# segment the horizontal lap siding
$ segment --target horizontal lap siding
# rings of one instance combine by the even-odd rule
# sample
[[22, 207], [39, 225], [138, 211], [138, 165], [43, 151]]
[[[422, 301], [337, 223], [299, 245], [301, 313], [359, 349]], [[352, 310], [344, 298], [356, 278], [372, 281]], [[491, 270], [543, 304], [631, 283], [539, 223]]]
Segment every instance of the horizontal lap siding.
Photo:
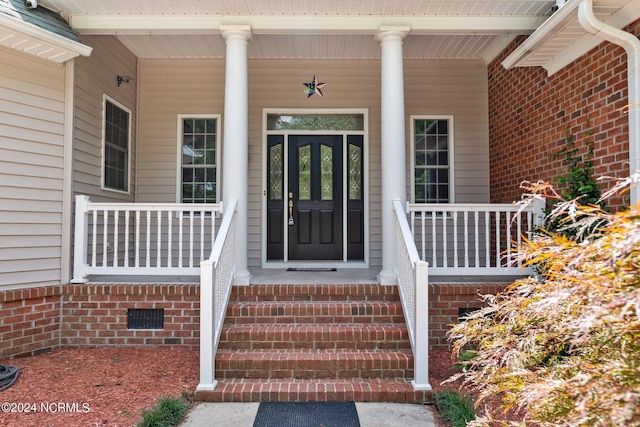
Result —
[[36, 286], [59, 283], [61, 279], [62, 217], [63, 171], [65, 67], [0, 47], [0, 162], [0, 288]]
[[[370, 265], [375, 268], [381, 265], [380, 160], [380, 60], [282, 59], [249, 59], [249, 205], [248, 251], [250, 267], [260, 267], [262, 256], [262, 212], [264, 163], [263, 154], [263, 109], [360, 109], [368, 111], [368, 128]], [[223, 59], [141, 59], [138, 80], [140, 92], [139, 112], [140, 116], [138, 162], [137, 200], [141, 202], [159, 201], [176, 202], [177, 180], [177, 115], [182, 114], [224, 114], [224, 83], [225, 63]], [[488, 202], [488, 140], [486, 67], [482, 61], [447, 61], [405, 60], [405, 92], [408, 135], [409, 114], [454, 114], [456, 136], [456, 201]], [[316, 95], [307, 97], [303, 83], [312, 81], [314, 75], [327, 84], [323, 89], [324, 97]]]
[[[74, 188], [75, 194], [89, 195], [93, 201], [134, 201], [136, 153], [135, 147], [136, 135], [136, 75], [137, 61], [135, 56], [113, 37], [101, 36], [84, 36], [81, 42], [93, 48], [91, 56], [76, 58], [75, 78]], [[130, 157], [131, 167], [130, 194], [101, 190], [102, 165], [103, 105], [104, 94], [131, 110], [131, 138]], [[134, 77], [133, 81], [117, 86], [117, 75]]]
[[[406, 60], [405, 65], [405, 95], [407, 122], [407, 135], [410, 131], [410, 115], [452, 115], [454, 126], [454, 145], [455, 203], [485, 203], [489, 201], [489, 158], [488, 135], [488, 94], [485, 62], [473, 60]], [[407, 144], [407, 161], [409, 166], [411, 152]], [[407, 178], [409, 186], [412, 172], [408, 172]]]

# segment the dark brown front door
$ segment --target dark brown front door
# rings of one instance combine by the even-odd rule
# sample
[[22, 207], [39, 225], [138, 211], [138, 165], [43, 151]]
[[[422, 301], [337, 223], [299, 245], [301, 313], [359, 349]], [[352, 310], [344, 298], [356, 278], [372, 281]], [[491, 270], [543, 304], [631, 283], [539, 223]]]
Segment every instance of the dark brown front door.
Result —
[[343, 222], [342, 135], [291, 135], [289, 139], [289, 157], [288, 232], [288, 256], [290, 260], [341, 260], [343, 256]]

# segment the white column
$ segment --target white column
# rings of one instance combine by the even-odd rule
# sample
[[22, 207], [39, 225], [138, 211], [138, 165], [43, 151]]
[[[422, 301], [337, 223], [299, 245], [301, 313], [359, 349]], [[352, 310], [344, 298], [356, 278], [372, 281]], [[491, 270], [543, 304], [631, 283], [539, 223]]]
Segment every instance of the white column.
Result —
[[405, 121], [403, 66], [403, 53], [402, 48], [403, 40], [409, 31], [409, 27], [381, 27], [378, 35], [381, 45], [381, 175], [382, 241], [382, 269], [378, 276], [382, 285], [394, 285], [393, 269], [395, 265], [396, 235], [393, 205], [393, 199], [398, 199], [405, 203], [406, 197]]
[[224, 108], [223, 173], [222, 192], [225, 203], [232, 199], [237, 199], [237, 208], [234, 233], [235, 238], [234, 243], [236, 272], [235, 285], [249, 285], [250, 276], [247, 265], [248, 187], [248, 69], [247, 46], [252, 33], [250, 27], [245, 25], [232, 25], [219, 28], [226, 43], [225, 100]]

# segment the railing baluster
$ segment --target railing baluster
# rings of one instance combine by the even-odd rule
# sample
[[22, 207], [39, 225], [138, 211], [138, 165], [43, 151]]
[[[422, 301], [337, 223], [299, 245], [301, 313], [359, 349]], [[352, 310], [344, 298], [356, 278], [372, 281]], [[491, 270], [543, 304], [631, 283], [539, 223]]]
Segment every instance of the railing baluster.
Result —
[[453, 213], [452, 211], [453, 221], [453, 232], [454, 236], [453, 241], [453, 247], [454, 245], [453, 254], [454, 268], [458, 268], [458, 213], [454, 211]]
[[118, 210], [114, 210], [114, 237], [113, 260], [113, 267], [118, 267], [118, 259], [119, 227], [119, 221], [120, 211]]
[[501, 216], [500, 211], [496, 211], [496, 256], [495, 263], [496, 261], [495, 267], [500, 267], [500, 224]]
[[480, 267], [479, 256], [479, 243], [480, 239], [479, 232], [479, 213], [478, 211], [474, 211], [474, 233], [475, 237], [474, 241], [475, 261], [475, 265], [473, 265], [477, 268]]
[[491, 237], [490, 230], [491, 216], [489, 212], [485, 211], [483, 216], [485, 224], [485, 267], [491, 267], [490, 256], [491, 256], [490, 243]]
[[183, 267], [183, 217], [183, 213], [179, 213], [179, 228], [178, 233], [179, 239], [178, 244], [179, 248], [178, 259], [178, 267], [181, 268]]
[[172, 255], [173, 248], [172, 246], [173, 230], [172, 221], [174, 213], [170, 211], [168, 212], [167, 241], [167, 249], [168, 253], [167, 258], [167, 267], [170, 267], [169, 268], [173, 266]]
[[422, 260], [426, 260], [427, 253], [426, 252], [426, 213], [422, 211], [420, 216], [421, 222], [421, 254], [420, 259]]
[[511, 231], [512, 226], [511, 221], [511, 213], [506, 211], [505, 216], [505, 222], [506, 220], [505, 226], [507, 237], [505, 244], [506, 256], [507, 261], [505, 262], [508, 267], [511, 263], [511, 250], [512, 246]]
[[437, 259], [437, 225], [436, 223], [437, 215], [436, 211], [432, 211], [431, 213], [432, 231], [432, 266], [436, 267], [438, 266]]
[[108, 239], [108, 210], [104, 210], [103, 213], [103, 245], [102, 252], [103, 250], [102, 262], [102, 266], [107, 266]]
[[194, 247], [194, 237], [193, 233], [194, 229], [194, 212], [192, 209], [189, 214], [189, 267], [193, 267], [194, 265], [193, 261]]
[[157, 249], [156, 266], [158, 267], [162, 267], [161, 263], [162, 241], [162, 210], [158, 210], [157, 213]]
[[443, 235], [442, 241], [443, 243], [443, 267], [446, 268], [448, 267], [447, 240], [448, 240], [447, 231], [447, 216], [448, 212], [443, 210], [442, 214], [443, 230], [442, 236]]
[[468, 217], [468, 211], [464, 211], [463, 217], [464, 221], [464, 264], [467, 269], [469, 266], [469, 240]]
[[140, 211], [136, 211], [135, 222], [135, 245], [134, 264], [136, 268], [140, 267], [139, 259], [140, 245]]
[[149, 209], [146, 213], [146, 253], [145, 255], [146, 267], [150, 267], [151, 251], [151, 212]]
[[124, 263], [124, 267], [129, 267], [129, 246], [130, 238], [129, 240], [130, 230], [130, 212], [129, 210], [125, 210], [125, 238]]
[[204, 246], [205, 236], [204, 237], [205, 229], [205, 211], [201, 209], [200, 214], [200, 261], [204, 260], [204, 254], [205, 250]]
[[95, 267], [97, 263], [97, 238], [98, 214], [97, 210], [93, 210], [93, 214], [92, 216], [93, 220], [92, 227], [92, 256], [91, 267]]

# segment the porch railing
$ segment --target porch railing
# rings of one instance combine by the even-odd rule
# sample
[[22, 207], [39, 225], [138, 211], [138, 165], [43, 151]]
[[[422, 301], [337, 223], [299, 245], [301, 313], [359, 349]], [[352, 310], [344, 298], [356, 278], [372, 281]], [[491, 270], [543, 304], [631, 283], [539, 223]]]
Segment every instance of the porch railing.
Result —
[[395, 199], [393, 204], [396, 215], [396, 264], [394, 273], [401, 298], [406, 323], [414, 357], [414, 374], [415, 378], [412, 382], [413, 390], [431, 390], [428, 372], [428, 341], [429, 337], [428, 308], [428, 263], [420, 259], [415, 244], [401, 201]]
[[430, 262], [429, 273], [433, 275], [512, 275], [528, 274], [532, 272], [514, 260], [509, 250], [516, 244], [522, 243], [523, 236], [527, 235], [533, 227], [541, 225], [544, 217], [544, 199], [538, 199], [533, 204], [523, 207], [513, 204], [424, 204], [408, 203], [407, 208], [410, 218], [410, 224], [420, 259]]
[[200, 382], [196, 390], [203, 391], [213, 391], [217, 385], [215, 378], [215, 358], [227, 307], [231, 290], [233, 278], [235, 274], [234, 255], [234, 218], [237, 204], [236, 200], [230, 200], [225, 209], [219, 232], [209, 258], [201, 263], [200, 284]]
[[216, 229], [222, 209], [222, 204], [135, 203], [99, 203], [91, 202], [88, 196], [78, 195], [76, 200], [74, 255], [74, 272], [73, 283], [82, 283], [87, 281], [89, 275], [200, 275], [200, 262], [210, 255], [216, 236]]

